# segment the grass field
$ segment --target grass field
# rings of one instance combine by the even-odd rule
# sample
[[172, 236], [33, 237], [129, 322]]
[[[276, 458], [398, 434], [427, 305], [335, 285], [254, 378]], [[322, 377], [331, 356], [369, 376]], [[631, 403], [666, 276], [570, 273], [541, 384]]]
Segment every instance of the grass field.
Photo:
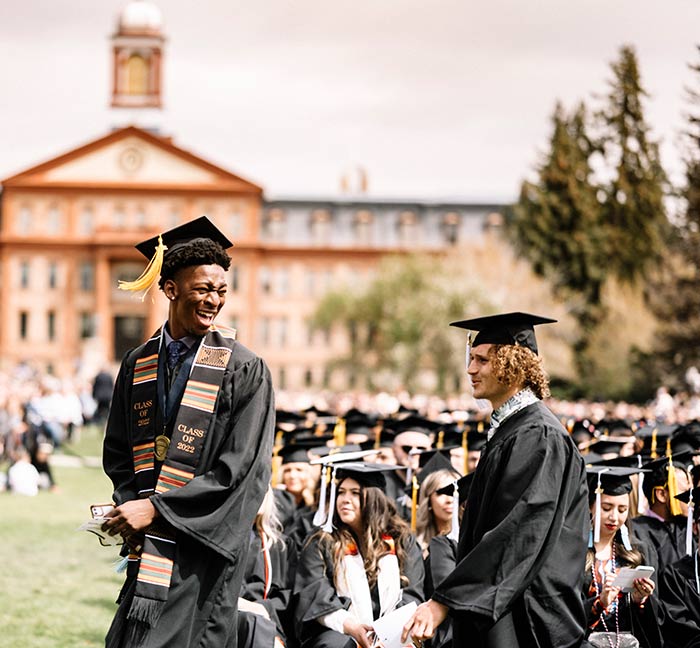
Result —
[[[112, 564], [119, 557], [116, 548], [101, 547], [96, 536], [74, 530], [89, 517], [89, 504], [109, 502], [112, 487], [100, 467], [88, 467], [54, 467], [55, 479], [60, 489], [58, 493], [41, 492], [38, 497], [22, 497], [0, 492], [0, 554], [4, 562], [0, 573], [0, 647], [5, 648], [53, 648], [96, 647], [104, 645], [104, 636], [116, 607], [114, 603], [124, 576], [115, 573]], [[99, 453], [100, 434], [96, 428], [87, 428], [79, 441], [66, 449], [65, 454], [93, 456]]]

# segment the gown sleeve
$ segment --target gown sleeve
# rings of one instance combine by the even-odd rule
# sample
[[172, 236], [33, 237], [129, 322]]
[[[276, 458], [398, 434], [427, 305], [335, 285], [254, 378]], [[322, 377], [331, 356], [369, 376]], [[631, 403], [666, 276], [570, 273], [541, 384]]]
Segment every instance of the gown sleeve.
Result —
[[[660, 588], [663, 611], [663, 622], [662, 626], [663, 634], [667, 641], [666, 645], [672, 648], [700, 645], [700, 597], [683, 574], [680, 567], [681, 563], [665, 568], [660, 577]], [[695, 638], [698, 643], [689, 643]], [[684, 558], [683, 563], [687, 562]]]
[[425, 584], [424, 588], [426, 598], [430, 597], [437, 586], [454, 570], [456, 563], [456, 543], [444, 535], [439, 535], [432, 538], [429, 545], [429, 550], [428, 557], [424, 560], [425, 570]]
[[[550, 548], [556, 546], [567, 513], [564, 492], [570, 480], [573, 484], [577, 467], [575, 455], [560, 432], [546, 425], [535, 424], [525, 426], [501, 445], [492, 449], [493, 470], [486, 476], [484, 496], [479, 514], [483, 516], [483, 534], [457, 564], [454, 570], [436, 588], [432, 598], [454, 611], [473, 613], [475, 622], [481, 618], [487, 627], [502, 617], [533, 581]], [[562, 484], [561, 491], [552, 484]]]
[[230, 560], [235, 561], [242, 547], [247, 547], [249, 526], [240, 524], [241, 520], [253, 521], [270, 480], [274, 418], [274, 397], [270, 373], [263, 361], [247, 351], [248, 357], [245, 361], [233, 364], [232, 375], [225, 378], [221, 388], [226, 392], [217, 400], [216, 419], [207, 441], [210, 445], [206, 465], [211, 467], [182, 487], [152, 496], [152, 500], [159, 513], [177, 530], [190, 536]]
[[406, 556], [402, 571], [402, 575], [408, 579], [408, 583], [403, 587], [401, 601], [402, 606], [414, 601], [419, 604], [425, 600], [424, 593], [424, 567], [422, 555], [422, 551], [414, 536], [410, 535], [406, 547]]
[[350, 607], [350, 600], [345, 597], [339, 597], [335, 589], [332, 559], [328, 551], [322, 547], [318, 535], [311, 538], [301, 552], [298, 563], [294, 589], [295, 625], [297, 629], [298, 636], [301, 637], [304, 624], [341, 609], [346, 610]]

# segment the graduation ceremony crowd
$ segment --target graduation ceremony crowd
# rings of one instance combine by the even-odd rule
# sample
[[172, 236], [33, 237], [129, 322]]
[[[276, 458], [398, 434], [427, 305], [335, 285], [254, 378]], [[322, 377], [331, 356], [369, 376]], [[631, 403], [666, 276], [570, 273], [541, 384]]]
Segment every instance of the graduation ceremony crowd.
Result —
[[[391, 416], [353, 408], [339, 414], [311, 407], [303, 411], [277, 410], [272, 485], [255, 521], [240, 604], [239, 645], [268, 645], [271, 634], [279, 646], [369, 646], [368, 630], [373, 621], [398, 606], [429, 599], [439, 583], [455, 569], [459, 522], [473, 475], [487, 438], [489, 419], [484, 411], [448, 410], [427, 417], [415, 409], [402, 406]], [[606, 639], [602, 645], [700, 646], [700, 585], [697, 568], [697, 514], [688, 500], [700, 498], [700, 467], [695, 466], [700, 450], [700, 421], [662, 423], [652, 418], [663, 404], [663, 397], [645, 409], [649, 419], [570, 418], [571, 404], [549, 402], [583, 455], [587, 466], [591, 526], [587, 562], [581, 579], [588, 631]], [[628, 593], [614, 587], [608, 574], [616, 574], [624, 567], [653, 566], [654, 572]], [[426, 645], [444, 648], [453, 645], [449, 616]], [[526, 521], [512, 533], [529, 535], [528, 542], [539, 542], [548, 529], [526, 528]], [[491, 550], [496, 557], [518, 543], [517, 538], [503, 538], [504, 547], [496, 547], [497, 537]], [[349, 501], [360, 488], [364, 493], [357, 521]], [[666, 411], [666, 421], [687, 418], [687, 408]], [[588, 413], [605, 414], [605, 406], [588, 406]], [[524, 568], [515, 578], [525, 583], [531, 575]]]

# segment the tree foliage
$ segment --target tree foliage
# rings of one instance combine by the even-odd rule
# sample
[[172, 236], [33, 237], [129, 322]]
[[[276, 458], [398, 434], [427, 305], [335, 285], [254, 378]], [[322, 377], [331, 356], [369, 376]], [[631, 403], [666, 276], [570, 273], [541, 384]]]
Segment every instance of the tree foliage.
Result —
[[608, 92], [593, 121], [588, 118], [585, 106], [581, 104], [569, 116], [559, 103], [552, 118], [553, 127], [548, 151], [538, 169], [538, 181], [523, 183], [518, 201], [509, 214], [509, 228], [516, 247], [531, 263], [535, 272], [549, 280], [556, 295], [565, 300], [580, 329], [574, 350], [580, 376], [586, 377], [595, 369], [590, 346], [597, 329], [605, 320], [608, 311], [604, 298], [606, 285], [612, 280], [633, 284], [650, 276], [663, 257], [669, 229], [664, 203], [666, 180], [659, 158], [658, 145], [650, 136], [650, 129], [644, 117], [643, 103], [647, 95], [642, 85], [635, 53], [631, 47], [624, 46], [611, 67], [613, 73]]
[[443, 392], [454, 387], [449, 378], [456, 379], [464, 375], [464, 336], [448, 326], [449, 322], [492, 309], [486, 298], [478, 289], [468, 286], [468, 281], [451, 268], [446, 260], [420, 256], [391, 257], [382, 263], [374, 280], [364, 289], [357, 291], [344, 290], [327, 293], [318, 306], [314, 318], [314, 324], [321, 329], [339, 325], [345, 329], [349, 342], [348, 353], [335, 361], [335, 367], [341, 367], [353, 377], [356, 384], [364, 384], [370, 388], [387, 387], [381, 383], [391, 377], [397, 378], [403, 387], [412, 391], [427, 388], [419, 382], [425, 371], [435, 376], [437, 391]]
[[700, 367], [700, 263], [700, 113], [696, 107], [700, 104], [700, 64], [689, 65], [695, 76], [695, 83], [698, 88], [687, 88], [686, 93], [690, 111], [686, 118], [683, 153], [685, 166], [683, 185], [680, 189], [680, 212], [674, 222], [669, 241], [667, 260], [649, 292], [650, 302], [655, 313], [663, 324], [658, 331], [655, 353], [656, 357], [655, 365], [659, 373], [658, 379], [679, 388], [684, 386], [686, 371], [693, 366]]

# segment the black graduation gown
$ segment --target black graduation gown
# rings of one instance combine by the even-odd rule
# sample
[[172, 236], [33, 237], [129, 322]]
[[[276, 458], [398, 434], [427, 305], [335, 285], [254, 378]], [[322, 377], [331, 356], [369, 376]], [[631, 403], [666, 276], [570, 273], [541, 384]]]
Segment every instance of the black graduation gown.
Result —
[[566, 648], [580, 645], [584, 634], [585, 615], [581, 595], [587, 547], [589, 519], [585, 465], [572, 440], [555, 417], [540, 401], [513, 414], [503, 422], [483, 451], [472, 482], [461, 527], [456, 569], [437, 586], [432, 598], [448, 607], [453, 620], [454, 646], [551, 647]]
[[[631, 525], [634, 535], [654, 550], [659, 572], [663, 571], [666, 567], [673, 564], [686, 555], [686, 530], [687, 520], [685, 516], [679, 515], [666, 522], [651, 516], [643, 515], [633, 519]], [[693, 541], [693, 550], [695, 547], [695, 541]]]
[[[267, 626], [266, 619], [252, 613], [239, 611], [239, 626], [246, 625], [245, 639], [239, 643], [240, 648], [258, 648], [263, 645], [268, 645], [267, 640], [273, 639], [276, 633], [285, 643], [291, 620], [288, 615], [296, 568], [297, 552], [293, 541], [286, 536], [282, 537], [281, 541], [274, 544], [269, 548], [271, 580], [267, 596], [265, 596], [265, 586], [266, 570], [261, 538], [258, 531], [254, 529], [251, 533], [250, 547], [240, 597], [264, 606], [269, 615], [271, 628], [258, 628], [260, 624]], [[262, 642], [257, 639], [261, 635], [265, 638]], [[239, 641], [243, 634], [239, 631]]]
[[316, 512], [315, 508], [305, 505], [301, 505], [295, 509], [290, 528], [289, 535], [296, 545], [297, 552], [301, 552], [309, 536], [319, 528], [313, 525], [313, 519]]
[[700, 646], [700, 597], [695, 580], [695, 555], [684, 557], [674, 564], [666, 567], [662, 572], [660, 578], [662, 607], [663, 611], [662, 634], [668, 648], [682, 648]]
[[[296, 634], [301, 648], [327, 648], [331, 646], [355, 646], [353, 640], [320, 624], [316, 619], [341, 609], [348, 609], [351, 603], [348, 598], [338, 596], [335, 586], [332, 557], [326, 545], [319, 542], [319, 536], [312, 536], [300, 554], [295, 582], [293, 603]], [[409, 536], [409, 541], [406, 550], [406, 557], [400, 573], [408, 579], [408, 584], [403, 588], [400, 606], [415, 601], [418, 605], [424, 600], [423, 591], [424, 570], [421, 549], [413, 536]]]
[[[250, 529], [270, 480], [272, 446], [275, 415], [271, 376], [264, 362], [237, 342], [226, 370], [194, 479], [183, 487], [153, 496], [152, 500], [161, 517], [171, 526], [176, 538], [176, 553], [168, 596], [157, 624], [148, 636], [144, 648], [181, 646], [205, 648], [237, 648], [236, 619], [237, 601], [247, 560]], [[134, 363], [139, 350], [125, 356], [117, 379], [104, 440], [103, 466], [114, 486], [113, 500], [118, 504], [136, 498], [131, 437], [131, 393]], [[137, 571], [130, 566], [108, 638], [117, 641], [126, 634], [125, 619], [132, 599]]]
[[[425, 584], [424, 589], [426, 599], [430, 598], [436, 586], [442, 582], [455, 568], [457, 552], [457, 543], [444, 535], [438, 535], [430, 540], [428, 557], [424, 560], [425, 572]], [[449, 615], [437, 629], [434, 636], [428, 644], [433, 648], [450, 648], [452, 644], [452, 621]]]
[[[658, 592], [655, 591], [653, 595], [647, 599], [642, 609], [632, 601], [630, 594], [623, 594], [618, 600], [617, 626], [620, 632], [629, 632], [639, 641], [641, 648], [660, 648], [664, 645], [658, 621], [659, 610], [658, 599]], [[600, 619], [600, 614], [595, 614], [593, 608], [597, 595], [593, 586], [592, 588], [593, 574], [587, 570], [584, 582], [583, 590], [585, 601], [586, 622], [588, 629], [587, 635], [592, 631], [597, 632], [606, 632], [605, 627]], [[614, 614], [608, 614], [603, 617], [607, 626], [607, 631], [614, 633], [616, 628]], [[647, 554], [643, 545], [634, 543], [635, 548], [641, 551], [644, 565], [654, 561], [646, 559]], [[627, 566], [621, 562], [620, 567]]]

